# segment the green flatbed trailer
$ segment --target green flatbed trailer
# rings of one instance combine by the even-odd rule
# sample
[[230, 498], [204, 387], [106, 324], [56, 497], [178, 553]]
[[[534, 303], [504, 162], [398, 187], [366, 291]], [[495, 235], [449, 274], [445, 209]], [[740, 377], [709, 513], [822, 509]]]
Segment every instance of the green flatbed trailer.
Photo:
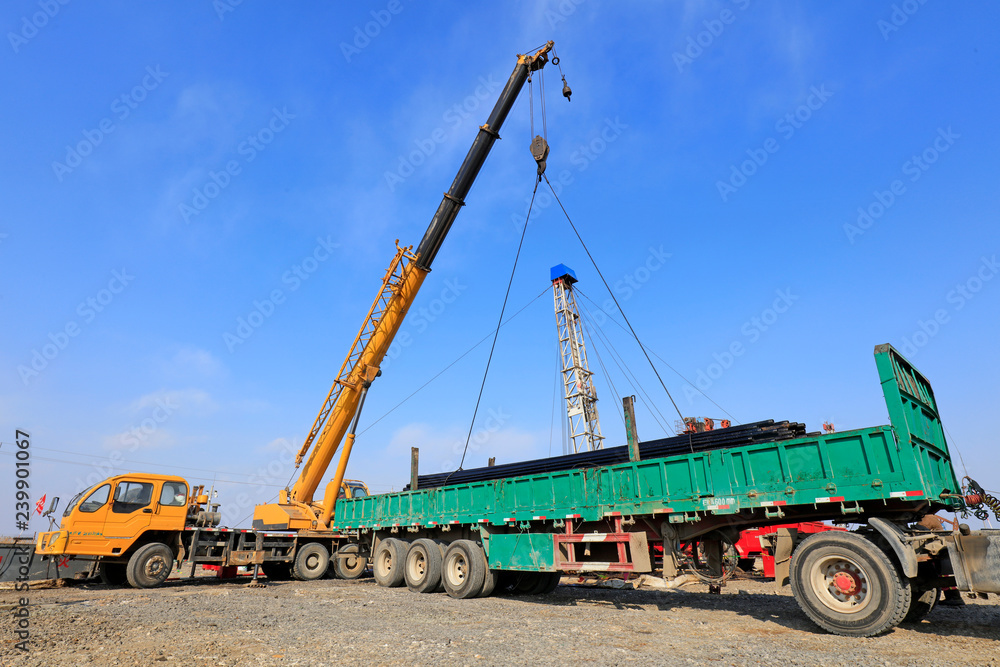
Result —
[[669, 578], [679, 574], [682, 544], [694, 545], [707, 560], [710, 575], [721, 581], [723, 552], [742, 529], [804, 521], [829, 520], [860, 525], [858, 532], [820, 532], [797, 543], [795, 534], [779, 533], [776, 548], [779, 582], [787, 578], [802, 609], [820, 626], [839, 635], [868, 636], [886, 631], [906, 619], [915, 621], [929, 613], [942, 587], [957, 586], [960, 590], [1000, 593], [1000, 531], [934, 531], [912, 525], [928, 514], [967, 507], [955, 474], [930, 383], [889, 344], [875, 348], [875, 358], [891, 425], [602, 466], [451, 485], [337, 501], [333, 529], [358, 535], [358, 548], [372, 557], [375, 577], [381, 586], [406, 586], [418, 592], [438, 591], [440, 582], [453, 598], [487, 595], [499, 584], [523, 593], [541, 593], [555, 588], [562, 573], [589, 572], [653, 573]]

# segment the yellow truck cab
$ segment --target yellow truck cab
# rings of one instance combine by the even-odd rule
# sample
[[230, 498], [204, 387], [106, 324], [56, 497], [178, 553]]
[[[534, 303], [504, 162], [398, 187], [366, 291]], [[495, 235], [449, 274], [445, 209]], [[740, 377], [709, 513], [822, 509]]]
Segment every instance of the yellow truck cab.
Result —
[[183, 529], [188, 512], [188, 484], [183, 478], [139, 473], [131, 473], [110, 478], [78, 494], [70, 500], [63, 514], [58, 531], [40, 533], [35, 550], [41, 555], [63, 555], [120, 556], [128, 552], [139, 537], [152, 531], [171, 533]]

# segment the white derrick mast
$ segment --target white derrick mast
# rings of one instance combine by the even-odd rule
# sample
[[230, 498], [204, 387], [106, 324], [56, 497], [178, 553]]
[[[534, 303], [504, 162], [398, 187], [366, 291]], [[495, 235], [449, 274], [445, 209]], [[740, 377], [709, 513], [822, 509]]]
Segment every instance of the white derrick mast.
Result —
[[597, 405], [597, 397], [587, 359], [582, 326], [572, 287], [573, 283], [578, 282], [574, 271], [561, 263], [551, 269], [555, 311], [562, 367], [562, 375], [569, 427], [569, 440], [572, 453], [601, 449], [603, 438], [600, 427]]

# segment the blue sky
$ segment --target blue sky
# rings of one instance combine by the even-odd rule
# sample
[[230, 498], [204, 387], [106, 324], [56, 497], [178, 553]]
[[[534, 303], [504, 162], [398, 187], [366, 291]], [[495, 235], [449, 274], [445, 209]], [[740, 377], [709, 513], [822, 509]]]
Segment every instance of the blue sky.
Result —
[[[15, 0], [4, 4], [0, 68], [8, 95], [1, 126], [0, 297], [6, 321], [0, 353], [0, 474], [13, 478], [10, 443], [17, 427], [32, 433], [33, 489], [66, 499], [90, 481], [133, 470], [170, 472], [220, 488], [227, 523], [236, 524], [292, 477], [291, 453], [298, 449], [378, 288], [395, 240], [416, 245], [520, 53], [553, 39], [574, 99], [564, 102], [557, 69], [547, 68], [548, 174], [645, 345], [715, 400], [719, 409], [661, 363], [661, 374], [685, 415], [803, 421], [811, 431], [832, 420], [840, 430], [888, 423], [871, 351], [885, 341], [900, 347], [933, 383], [952, 444], [984, 487], [1000, 488], [994, 440], [1000, 369], [996, 339], [1000, 316], [997, 154], [998, 9], [991, 3], [846, 2], [833, 4], [740, 2], [600, 3], [595, 0], [421, 5], [403, 0], [365, 3], [95, 3]], [[349, 474], [384, 492], [407, 483], [410, 446], [420, 446], [423, 470], [436, 472], [458, 462], [489, 349], [482, 344], [393, 411], [401, 402], [490, 333], [499, 313], [533, 182], [527, 90], [511, 115], [368, 398]], [[501, 333], [465, 467], [561, 452], [559, 414], [553, 414], [557, 346], [548, 267], [566, 262], [597, 311], [609, 296], [552, 199], [539, 198], [512, 287], [508, 314], [525, 308]], [[616, 395], [648, 393], [637, 417], [641, 438], [661, 437], [677, 417], [636, 346], [608, 319], [592, 336], [591, 354], [608, 445], [624, 442]], [[636, 378], [627, 378], [612, 359], [616, 350]]]

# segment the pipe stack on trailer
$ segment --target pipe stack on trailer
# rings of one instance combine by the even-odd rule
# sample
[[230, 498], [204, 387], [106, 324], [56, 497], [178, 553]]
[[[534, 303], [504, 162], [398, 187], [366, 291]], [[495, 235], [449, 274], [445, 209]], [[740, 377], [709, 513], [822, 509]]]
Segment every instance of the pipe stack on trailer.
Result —
[[[641, 459], [654, 458], [762, 443], [774, 442], [807, 436], [804, 424], [784, 421], [765, 420], [723, 429], [687, 434], [644, 442], [639, 445]], [[616, 447], [549, 458], [443, 473], [418, 476], [417, 488], [422, 489], [438, 487], [448, 484], [466, 483], [541, 473], [618, 464], [629, 461], [628, 446]], [[403, 490], [411, 490], [408, 484]]]

